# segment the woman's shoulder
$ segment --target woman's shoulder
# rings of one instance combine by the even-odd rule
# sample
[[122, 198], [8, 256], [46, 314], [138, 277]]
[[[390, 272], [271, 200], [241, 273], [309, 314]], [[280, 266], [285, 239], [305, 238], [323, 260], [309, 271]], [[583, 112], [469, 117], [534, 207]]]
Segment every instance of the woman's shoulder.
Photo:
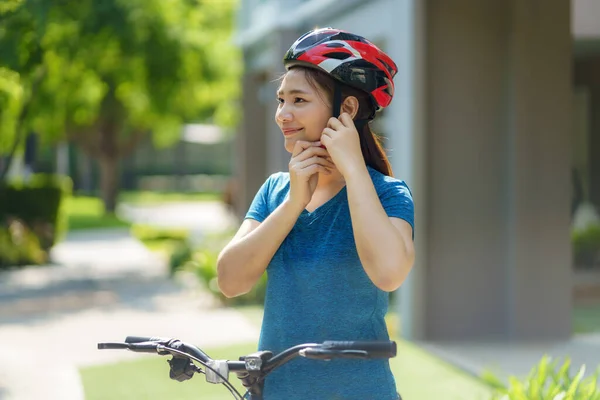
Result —
[[272, 173], [267, 179], [267, 182], [269, 182], [270, 186], [274, 188], [285, 186], [290, 182], [289, 172], [285, 172], [280, 171]]
[[290, 182], [289, 173], [287, 172], [274, 172], [268, 176], [263, 185], [263, 191], [266, 191], [267, 196], [272, 199], [275, 200], [283, 194], [284, 195], [288, 191]]
[[406, 182], [406, 181], [395, 177], [386, 175], [379, 171], [369, 166], [367, 168], [368, 170], [374, 185], [377, 190], [383, 190], [387, 188], [394, 187], [401, 187], [405, 188], [410, 191]]

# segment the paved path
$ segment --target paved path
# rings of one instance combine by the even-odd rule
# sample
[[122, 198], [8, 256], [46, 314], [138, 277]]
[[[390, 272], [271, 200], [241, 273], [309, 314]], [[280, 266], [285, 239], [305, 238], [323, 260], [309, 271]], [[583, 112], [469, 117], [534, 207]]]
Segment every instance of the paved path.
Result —
[[418, 343], [422, 348], [475, 376], [479, 376], [486, 371], [490, 371], [506, 383], [509, 376], [526, 377], [532, 368], [546, 355], [558, 360], [561, 366], [567, 356], [571, 361], [571, 373], [573, 377], [582, 365], [586, 366], [586, 376], [591, 376], [600, 365], [600, 333], [577, 334], [569, 340], [561, 341], [540, 341], [525, 343], [506, 343], [492, 342], [470, 343], [454, 343], [426, 342]]
[[222, 202], [214, 201], [192, 202], [194, 201], [181, 201], [155, 205], [140, 205], [120, 204], [117, 210], [118, 215], [123, 219], [140, 223], [161, 227], [184, 228], [189, 230], [193, 237], [200, 237], [206, 233], [226, 231], [237, 228], [238, 221], [231, 213]]
[[[97, 350], [97, 342], [122, 340], [128, 335], [140, 335], [174, 337], [205, 347], [242, 342], [256, 342], [259, 328], [241, 314], [233, 310], [219, 307], [211, 296], [198, 287], [196, 281], [182, 275], [177, 282], [168, 279], [166, 265], [123, 229], [109, 229], [78, 232], [68, 235], [67, 239], [54, 248], [51, 255], [53, 264], [45, 267], [33, 267], [0, 273], [0, 399], [5, 400], [82, 400], [84, 396], [77, 367], [102, 363], [108, 363], [143, 356], [124, 351]], [[213, 217], [220, 211], [217, 205], [195, 208], [195, 219], [201, 219], [201, 214], [214, 216], [203, 221], [205, 230], [226, 226]], [[182, 214], [187, 215], [191, 209], [182, 208]]]

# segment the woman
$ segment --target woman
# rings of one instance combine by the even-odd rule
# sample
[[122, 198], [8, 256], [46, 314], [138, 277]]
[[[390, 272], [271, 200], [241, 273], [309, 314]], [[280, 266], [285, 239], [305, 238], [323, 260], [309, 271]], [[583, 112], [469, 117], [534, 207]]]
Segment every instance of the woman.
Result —
[[[264, 316], [259, 348], [276, 352], [297, 344], [330, 340], [389, 340], [384, 318], [388, 305], [388, 293], [398, 288], [406, 278], [414, 262], [413, 233], [414, 208], [410, 191], [404, 182], [394, 178], [387, 158], [368, 124], [379, 110], [390, 104], [394, 91], [393, 77], [397, 70], [393, 60], [363, 37], [330, 28], [323, 28], [306, 33], [295, 42], [283, 58], [286, 70], [277, 94], [279, 104], [274, 118], [284, 136], [286, 150], [291, 153], [289, 172], [272, 174], [259, 190], [238, 232], [221, 253], [218, 260], [218, 282], [223, 294], [231, 297], [247, 293], [266, 270], [268, 277]], [[272, 372], [265, 380], [264, 395], [266, 400], [295, 399], [395, 400], [399, 398], [388, 360], [361, 360], [335, 359], [329, 362], [297, 359]]]

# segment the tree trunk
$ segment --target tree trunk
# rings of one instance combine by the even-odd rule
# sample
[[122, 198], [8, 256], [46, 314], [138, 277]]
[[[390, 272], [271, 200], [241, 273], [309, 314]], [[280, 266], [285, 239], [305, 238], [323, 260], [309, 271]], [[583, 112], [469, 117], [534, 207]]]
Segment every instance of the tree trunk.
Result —
[[98, 159], [100, 170], [100, 182], [101, 196], [104, 206], [104, 210], [106, 214], [114, 214], [116, 209], [119, 186], [119, 177], [118, 173], [119, 169], [119, 159], [118, 155], [113, 156], [103, 155]]
[[106, 119], [101, 125], [100, 135], [98, 160], [100, 168], [100, 182], [101, 196], [104, 203], [105, 210], [105, 214], [115, 214], [117, 199], [119, 188], [119, 175], [118, 177], [120, 155], [119, 152], [117, 128], [118, 125], [112, 119]]

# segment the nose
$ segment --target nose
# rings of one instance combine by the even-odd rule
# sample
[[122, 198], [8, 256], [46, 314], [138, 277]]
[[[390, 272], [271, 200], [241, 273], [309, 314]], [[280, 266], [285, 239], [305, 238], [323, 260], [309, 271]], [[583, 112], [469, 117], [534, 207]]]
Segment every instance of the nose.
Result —
[[282, 123], [291, 121], [293, 118], [293, 114], [291, 111], [290, 107], [285, 102], [278, 107], [275, 117], [277, 123], [278, 122]]

